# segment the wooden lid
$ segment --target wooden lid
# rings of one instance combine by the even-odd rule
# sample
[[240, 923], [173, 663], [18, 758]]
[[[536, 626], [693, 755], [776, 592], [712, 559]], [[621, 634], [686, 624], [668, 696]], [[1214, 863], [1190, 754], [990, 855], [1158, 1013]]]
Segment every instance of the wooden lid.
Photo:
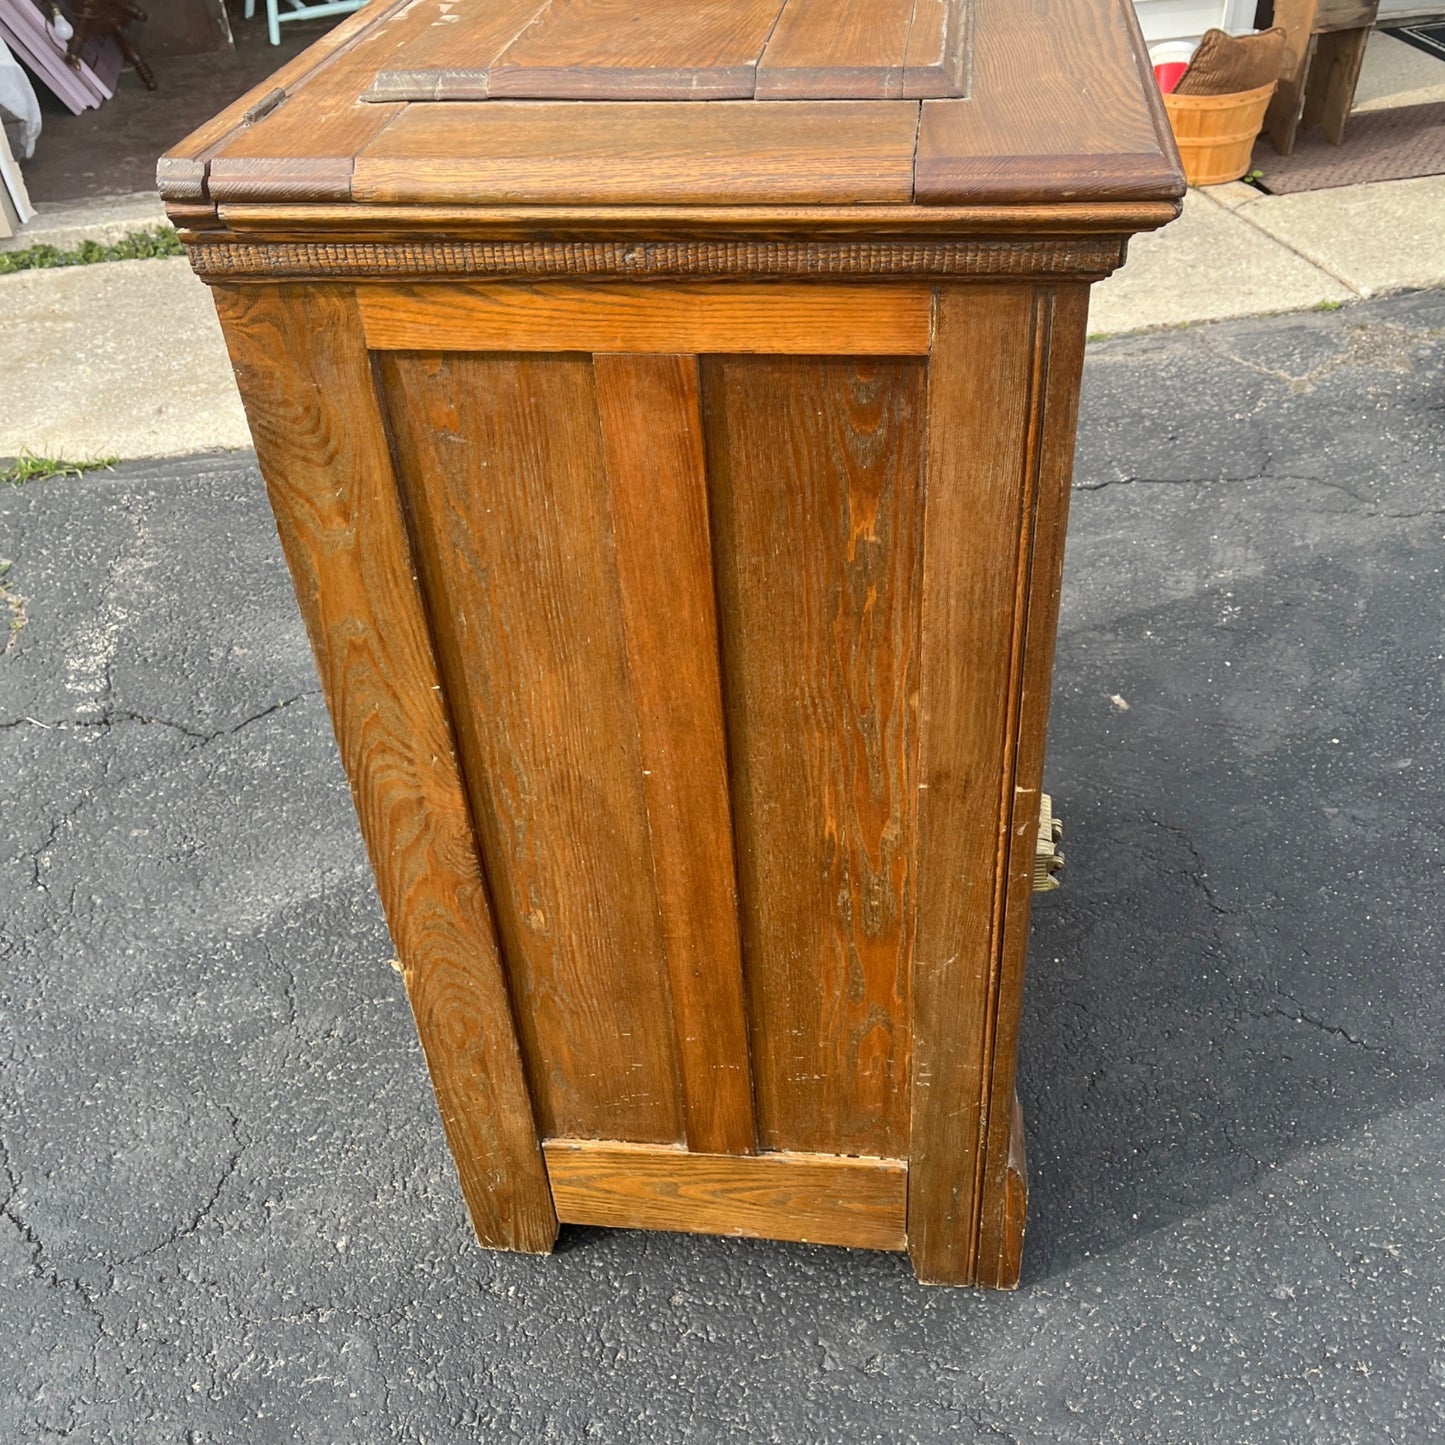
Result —
[[1173, 200], [1184, 186], [1130, 0], [381, 0], [374, 2], [161, 160], [160, 191], [171, 203], [362, 203], [421, 206], [691, 206], [986, 205]]

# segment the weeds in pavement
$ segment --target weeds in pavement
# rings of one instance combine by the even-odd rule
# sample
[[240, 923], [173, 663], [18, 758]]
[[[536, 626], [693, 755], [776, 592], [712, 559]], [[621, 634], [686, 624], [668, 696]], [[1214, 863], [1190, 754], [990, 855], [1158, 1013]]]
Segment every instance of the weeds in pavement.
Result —
[[38, 245], [22, 250], [0, 253], [0, 275], [27, 270], [83, 265], [112, 261], [179, 256], [184, 252], [174, 229], [170, 227], [157, 227], [131, 233], [108, 245], [87, 239], [71, 250], [62, 250], [52, 245]]
[[109, 469], [120, 460], [115, 456], [100, 457], [82, 461], [71, 461], [61, 458], [39, 456], [27, 449], [22, 451], [12, 464], [0, 470], [0, 485], [22, 486], [29, 482], [57, 476], [80, 476], [88, 470]]

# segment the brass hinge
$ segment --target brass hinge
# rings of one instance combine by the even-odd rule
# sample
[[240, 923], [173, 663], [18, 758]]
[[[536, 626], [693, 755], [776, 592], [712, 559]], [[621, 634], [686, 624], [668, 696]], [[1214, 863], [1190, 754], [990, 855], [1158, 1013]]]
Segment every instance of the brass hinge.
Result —
[[1057, 875], [1064, 865], [1065, 858], [1059, 847], [1063, 834], [1063, 823], [1054, 815], [1050, 795], [1042, 794], [1034, 863], [1033, 892], [1046, 892], [1060, 888], [1060, 881]]

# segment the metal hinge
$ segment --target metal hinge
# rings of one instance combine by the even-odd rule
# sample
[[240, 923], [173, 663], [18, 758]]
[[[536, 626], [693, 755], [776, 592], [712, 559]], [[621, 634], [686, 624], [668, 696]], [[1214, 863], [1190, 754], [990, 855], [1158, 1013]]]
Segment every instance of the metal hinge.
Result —
[[1050, 796], [1044, 793], [1041, 797], [1041, 806], [1034, 863], [1033, 892], [1045, 892], [1057, 889], [1061, 886], [1057, 875], [1064, 865], [1065, 858], [1059, 847], [1063, 834], [1063, 823], [1054, 815]]
[[277, 88], [272, 90], [245, 111], [242, 117], [242, 123], [246, 125], [253, 124], [272, 112], [288, 98], [288, 92], [283, 88]]

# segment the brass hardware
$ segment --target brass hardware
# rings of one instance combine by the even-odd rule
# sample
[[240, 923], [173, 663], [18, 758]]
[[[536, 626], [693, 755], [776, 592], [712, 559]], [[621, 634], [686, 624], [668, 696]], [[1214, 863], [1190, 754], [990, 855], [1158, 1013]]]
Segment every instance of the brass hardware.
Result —
[[1041, 806], [1034, 864], [1033, 891], [1037, 893], [1055, 890], [1061, 886], [1057, 875], [1064, 865], [1065, 859], [1058, 846], [1063, 836], [1063, 824], [1053, 813], [1051, 797], [1044, 793], [1041, 797]]

